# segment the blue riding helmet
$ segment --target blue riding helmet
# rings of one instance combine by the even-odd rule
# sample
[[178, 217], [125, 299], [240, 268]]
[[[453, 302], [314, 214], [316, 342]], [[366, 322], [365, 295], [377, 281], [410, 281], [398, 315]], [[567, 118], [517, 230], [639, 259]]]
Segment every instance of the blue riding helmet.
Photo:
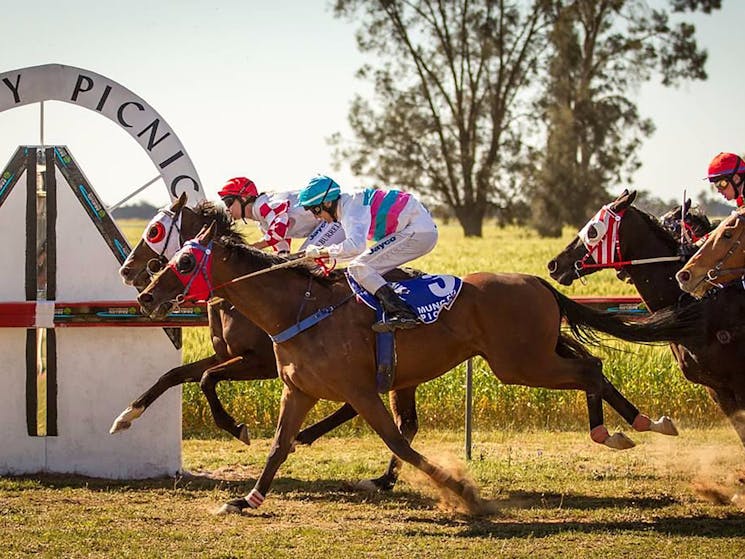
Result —
[[319, 206], [325, 201], [332, 201], [339, 198], [341, 192], [339, 184], [329, 177], [324, 175], [319, 175], [312, 178], [306, 186], [300, 192], [298, 196], [298, 205], [308, 208], [311, 207]]

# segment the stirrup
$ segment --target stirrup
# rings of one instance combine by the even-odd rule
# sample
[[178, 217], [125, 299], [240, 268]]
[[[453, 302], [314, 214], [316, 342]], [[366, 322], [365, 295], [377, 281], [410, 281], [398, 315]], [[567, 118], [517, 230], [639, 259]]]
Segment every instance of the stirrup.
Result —
[[420, 321], [416, 318], [411, 317], [391, 316], [386, 320], [382, 319], [372, 325], [372, 330], [376, 332], [391, 332], [397, 329], [409, 329], [414, 328], [420, 324]]

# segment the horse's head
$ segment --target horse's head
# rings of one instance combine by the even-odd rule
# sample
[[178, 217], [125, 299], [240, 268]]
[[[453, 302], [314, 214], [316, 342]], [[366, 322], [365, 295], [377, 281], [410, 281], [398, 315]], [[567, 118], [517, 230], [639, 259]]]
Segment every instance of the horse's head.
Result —
[[186, 206], [187, 199], [185, 192], [170, 206], [160, 210], [151, 220], [142, 235], [141, 239], [128, 256], [119, 271], [125, 284], [135, 286], [139, 291], [147, 286], [153, 274], [161, 270], [180, 248], [184, 242], [198, 234], [202, 228], [215, 221], [218, 235], [230, 234], [230, 220], [228, 215], [219, 207], [210, 202], [201, 202], [194, 210]]
[[575, 279], [594, 273], [606, 262], [613, 261], [617, 247], [618, 232], [621, 218], [626, 210], [633, 202], [637, 193], [625, 190], [622, 194], [610, 204], [603, 207], [586, 223], [566, 248], [548, 263], [548, 270], [551, 277], [563, 285], [570, 286]]
[[680, 288], [698, 298], [702, 297], [713, 287], [720, 287], [735, 280], [741, 279], [745, 273], [745, 211], [739, 210], [722, 221], [696, 253], [676, 275]]
[[195, 238], [185, 243], [172, 257], [161, 271], [152, 278], [149, 284], [137, 297], [142, 313], [156, 319], [162, 319], [173, 309], [186, 300], [207, 300], [212, 294], [212, 250], [216, 227], [215, 223], [204, 227]]

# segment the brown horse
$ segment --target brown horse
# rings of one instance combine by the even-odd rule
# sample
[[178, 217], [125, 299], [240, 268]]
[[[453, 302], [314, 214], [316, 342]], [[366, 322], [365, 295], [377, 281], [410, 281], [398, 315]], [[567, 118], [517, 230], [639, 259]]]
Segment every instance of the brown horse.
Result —
[[698, 298], [705, 296], [713, 288], [720, 288], [735, 282], [742, 282], [745, 272], [745, 210], [739, 209], [722, 221], [719, 225], [709, 236], [697, 252], [676, 275], [680, 288]]
[[[736, 285], [733, 289], [722, 290], [698, 303], [701, 317], [698, 327], [705, 338], [699, 341], [679, 339], [669, 344], [680, 369], [688, 380], [703, 385], [731, 422], [745, 447], [745, 343], [741, 318], [745, 313], [745, 297]], [[633, 206], [636, 192], [625, 192], [605, 207], [619, 217], [616, 244], [618, 260], [626, 263], [616, 269], [629, 278], [650, 310], [654, 311], [666, 307], [691, 305], [693, 300], [679, 288], [675, 278], [686, 257], [696, 247], [680, 245], [679, 231], [674, 236], [654, 217]], [[578, 236], [548, 264], [551, 277], [563, 285], [570, 285], [575, 280], [593, 273], [600, 269], [589, 257], [586, 243]], [[599, 234], [604, 227], [598, 228], [593, 217], [582, 230], [586, 240], [599, 244], [603, 239], [592, 236], [593, 229]], [[707, 234], [708, 220], [701, 220], [695, 214], [690, 223], [695, 238]], [[722, 222], [717, 231], [721, 234], [728, 225]], [[606, 229], [602, 236], [613, 234]], [[609, 263], [605, 267], [615, 267], [616, 263]]]
[[[265, 468], [249, 496], [228, 502], [223, 510], [233, 512], [260, 505], [307, 412], [321, 398], [350, 403], [398, 457], [418, 468], [440, 486], [451, 490], [471, 506], [479, 505], [473, 489], [412, 449], [395, 425], [376, 392], [373, 331], [374, 312], [352, 303], [346, 282], [320, 279], [305, 269], [286, 269], [287, 261], [234, 243], [229, 239], [215, 240], [212, 226], [180, 250], [138, 298], [144, 312], [152, 316], [164, 316], [193, 289], [212, 292], [228, 300], [266, 332], [275, 335], [298, 324], [298, 307], [307, 315], [325, 315], [324, 321], [275, 346], [277, 362], [284, 385], [277, 431]], [[672, 313], [653, 317], [643, 323], [630, 323], [575, 303], [537, 277], [518, 274], [473, 273], [465, 277], [459, 299], [437, 322], [397, 333], [398, 357], [394, 389], [413, 387], [443, 374], [474, 355], [484, 357], [495, 374], [505, 383], [559, 389], [576, 389], [586, 391], [592, 438], [598, 442], [615, 443], [603, 424], [603, 398], [635, 429], [677, 433], [667, 417], [653, 423], [621, 395], [602, 374], [602, 363], [559, 329], [564, 317], [576, 335], [581, 337], [586, 326], [631, 340], [650, 342], [698, 333], [687, 328], [689, 317]]]
[[[132, 402], [114, 421], [110, 430], [112, 434], [129, 428], [134, 420], [140, 417], [149, 406], [169, 388], [188, 382], [198, 382], [208, 402], [216, 425], [246, 444], [250, 442], [249, 432], [245, 424], [237, 422], [224, 408], [216, 392], [217, 382], [269, 379], [277, 378], [276, 362], [271, 339], [257, 326], [240, 313], [229, 302], [217, 300], [209, 303], [207, 309], [211, 339], [215, 353], [209, 357], [168, 370], [149, 388]], [[222, 209], [209, 202], [200, 203], [194, 210], [186, 206], [187, 196], [183, 194], [169, 208], [161, 210], [149, 223], [140, 241], [128, 256], [120, 270], [124, 282], [141, 290], [147, 286], [152, 275], [161, 269], [186, 240], [193, 238], [204, 226], [214, 222], [219, 234], [233, 234], [229, 217]], [[390, 393], [390, 399], [399, 427], [409, 440], [417, 433], [418, 425], [415, 404], [415, 386]], [[297, 443], [310, 445], [321, 436], [357, 415], [351, 405], [345, 404], [337, 412], [300, 432], [296, 438]], [[367, 481], [377, 489], [390, 490], [396, 484], [401, 462], [393, 456], [383, 476]]]

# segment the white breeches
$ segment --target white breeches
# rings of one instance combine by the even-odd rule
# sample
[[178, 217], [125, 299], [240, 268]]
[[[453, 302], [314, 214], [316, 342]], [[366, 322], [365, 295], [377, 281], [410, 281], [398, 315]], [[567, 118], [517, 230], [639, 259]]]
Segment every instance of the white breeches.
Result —
[[381, 286], [387, 284], [381, 275], [432, 251], [438, 239], [438, 231], [429, 214], [422, 214], [401, 230], [382, 239], [351, 261], [348, 266], [348, 270], [353, 279], [373, 295]]

